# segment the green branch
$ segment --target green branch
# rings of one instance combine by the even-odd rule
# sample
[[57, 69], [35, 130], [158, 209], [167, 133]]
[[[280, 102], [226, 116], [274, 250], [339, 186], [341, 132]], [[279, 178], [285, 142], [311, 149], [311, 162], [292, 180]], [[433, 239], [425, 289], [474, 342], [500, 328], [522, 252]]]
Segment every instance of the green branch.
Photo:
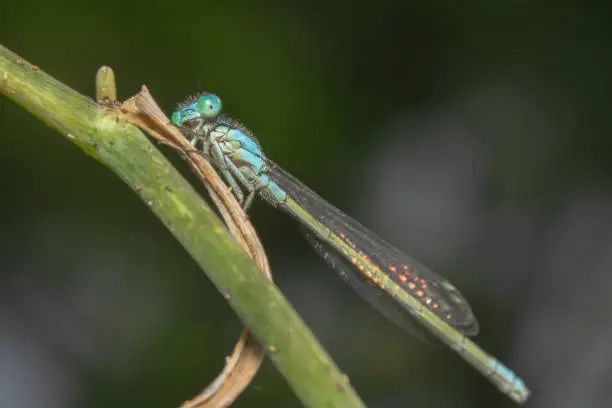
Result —
[[0, 45], [0, 91], [42, 120], [81, 148], [86, 153], [108, 167], [132, 188], [167, 227], [222, 293], [242, 320], [254, 333], [278, 369], [285, 377], [302, 403], [308, 407], [359, 407], [364, 406], [348, 382], [277, 288], [260, 272], [227, 231], [225, 227], [203, 200], [138, 128], [104, 114], [100, 106], [59, 82]]

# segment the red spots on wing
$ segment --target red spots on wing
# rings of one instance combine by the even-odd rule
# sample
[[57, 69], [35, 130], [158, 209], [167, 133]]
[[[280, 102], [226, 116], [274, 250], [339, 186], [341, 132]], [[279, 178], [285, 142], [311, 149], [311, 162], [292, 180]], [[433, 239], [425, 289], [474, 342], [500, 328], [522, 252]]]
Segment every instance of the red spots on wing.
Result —
[[393, 278], [396, 282], [400, 283], [402, 287], [421, 303], [444, 319], [451, 319], [453, 316], [445, 315], [446, 311], [442, 304], [435, 301], [435, 293], [430, 293], [430, 282], [420, 277], [415, 271], [411, 272], [410, 270], [410, 266], [406, 264], [400, 264], [396, 265], [387, 265], [387, 273], [393, 272]]
[[[375, 289], [379, 288], [386, 291], [385, 279], [389, 279], [400, 285], [406, 293], [411, 295], [415, 299], [442, 319], [448, 321], [452, 319], [453, 315], [449, 313], [445, 303], [440, 303], [436, 301], [439, 282], [430, 282], [420, 276], [419, 275], [418, 269], [413, 269], [410, 264], [396, 263], [395, 264], [387, 263], [382, 255], [375, 253], [365, 253], [350, 240], [345, 233], [338, 231], [337, 235], [344, 243], [342, 251], [353, 266], [361, 272], [367, 280], [367, 284]], [[373, 260], [370, 256], [374, 256]], [[391, 285], [395, 288], [395, 284]]]
[[404, 274], [407, 276], [410, 276], [411, 274], [411, 272], [409, 270], [409, 266], [407, 265], [402, 265], [402, 269], [404, 270]]
[[368, 268], [364, 268], [363, 266], [359, 265], [359, 268], [368, 279], [367, 278], [367, 283], [372, 286], [377, 286], [382, 289], [385, 290], [385, 286], [372, 271]]

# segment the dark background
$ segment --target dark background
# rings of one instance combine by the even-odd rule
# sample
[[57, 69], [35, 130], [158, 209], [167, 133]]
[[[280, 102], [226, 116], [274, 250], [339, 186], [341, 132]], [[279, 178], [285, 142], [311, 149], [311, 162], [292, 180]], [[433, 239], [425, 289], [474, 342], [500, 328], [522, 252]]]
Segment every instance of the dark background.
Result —
[[[226, 111], [246, 123], [257, 135], [270, 157], [336, 205], [452, 281], [470, 301], [482, 327], [477, 342], [517, 372], [534, 392], [529, 407], [610, 407], [612, 403], [612, 189], [611, 130], [612, 16], [606, 3], [501, 1], [465, 3], [442, 1], [411, 5], [401, 1], [381, 0], [361, 3], [219, 2], [39, 2], [2, 2], [0, 42], [83, 94], [94, 96], [94, 74], [99, 65], [108, 64], [117, 72], [120, 98], [131, 96], [145, 83], [168, 113], [186, 95], [205, 89], [221, 95]], [[132, 191], [109, 171], [5, 97], [0, 97], [0, 407], [171, 407], [194, 395], [217, 374], [241, 329], [240, 321], [182, 248]], [[370, 407], [511, 407], [511, 402], [450, 350], [422, 344], [385, 320], [353, 293], [312, 251], [289, 218], [258, 201], [250, 213], [269, 254], [277, 282]], [[300, 406], [281, 376], [268, 361], [235, 407]]]

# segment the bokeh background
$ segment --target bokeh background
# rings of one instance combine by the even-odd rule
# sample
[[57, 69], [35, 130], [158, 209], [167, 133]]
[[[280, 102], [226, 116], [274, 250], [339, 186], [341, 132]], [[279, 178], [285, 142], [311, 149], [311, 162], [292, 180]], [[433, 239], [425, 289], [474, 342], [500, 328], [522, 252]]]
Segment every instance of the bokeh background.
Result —
[[[111, 0], [89, 6], [82, 2], [2, 2], [0, 42], [83, 94], [94, 96], [94, 73], [104, 63], [116, 69], [121, 99], [132, 95], [145, 83], [168, 113], [186, 95], [205, 89], [221, 94], [227, 111], [253, 128], [270, 157], [343, 210], [453, 282], [469, 300], [482, 326], [476, 341], [516, 371], [534, 391], [528, 407], [611, 407], [612, 401], [612, 124], [610, 118], [612, 83], [612, 12], [606, 2], [413, 2], [382, 0], [374, 2], [246, 2], [141, 3]], [[171, 407], [194, 395], [219, 372], [241, 329], [241, 323], [202, 272], [143, 203], [116, 176], [5, 97], [0, 97], [0, 407]], [[277, 283], [344, 371], [369, 407], [509, 407], [513, 404], [450, 350], [421, 344], [381, 317], [346, 286], [313, 252], [289, 218], [259, 202], [250, 212], [270, 257]], [[235, 402], [235, 407], [301, 406], [278, 372], [268, 360], [250, 388]]]

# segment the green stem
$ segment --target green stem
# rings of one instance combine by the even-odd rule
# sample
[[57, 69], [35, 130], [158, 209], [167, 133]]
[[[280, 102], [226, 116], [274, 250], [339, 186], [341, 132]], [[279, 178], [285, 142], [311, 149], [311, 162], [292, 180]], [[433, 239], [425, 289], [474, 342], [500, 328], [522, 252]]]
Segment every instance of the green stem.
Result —
[[133, 189], [174, 235], [222, 293], [242, 320], [254, 333], [278, 369], [285, 377], [302, 403], [308, 407], [363, 407], [362, 403], [348, 382], [274, 284], [260, 272], [227, 231], [225, 227], [202, 199], [138, 128], [105, 115], [102, 108], [91, 100], [79, 94], [20, 58], [0, 45], [0, 91], [81, 147], [86, 153], [110, 168]]

